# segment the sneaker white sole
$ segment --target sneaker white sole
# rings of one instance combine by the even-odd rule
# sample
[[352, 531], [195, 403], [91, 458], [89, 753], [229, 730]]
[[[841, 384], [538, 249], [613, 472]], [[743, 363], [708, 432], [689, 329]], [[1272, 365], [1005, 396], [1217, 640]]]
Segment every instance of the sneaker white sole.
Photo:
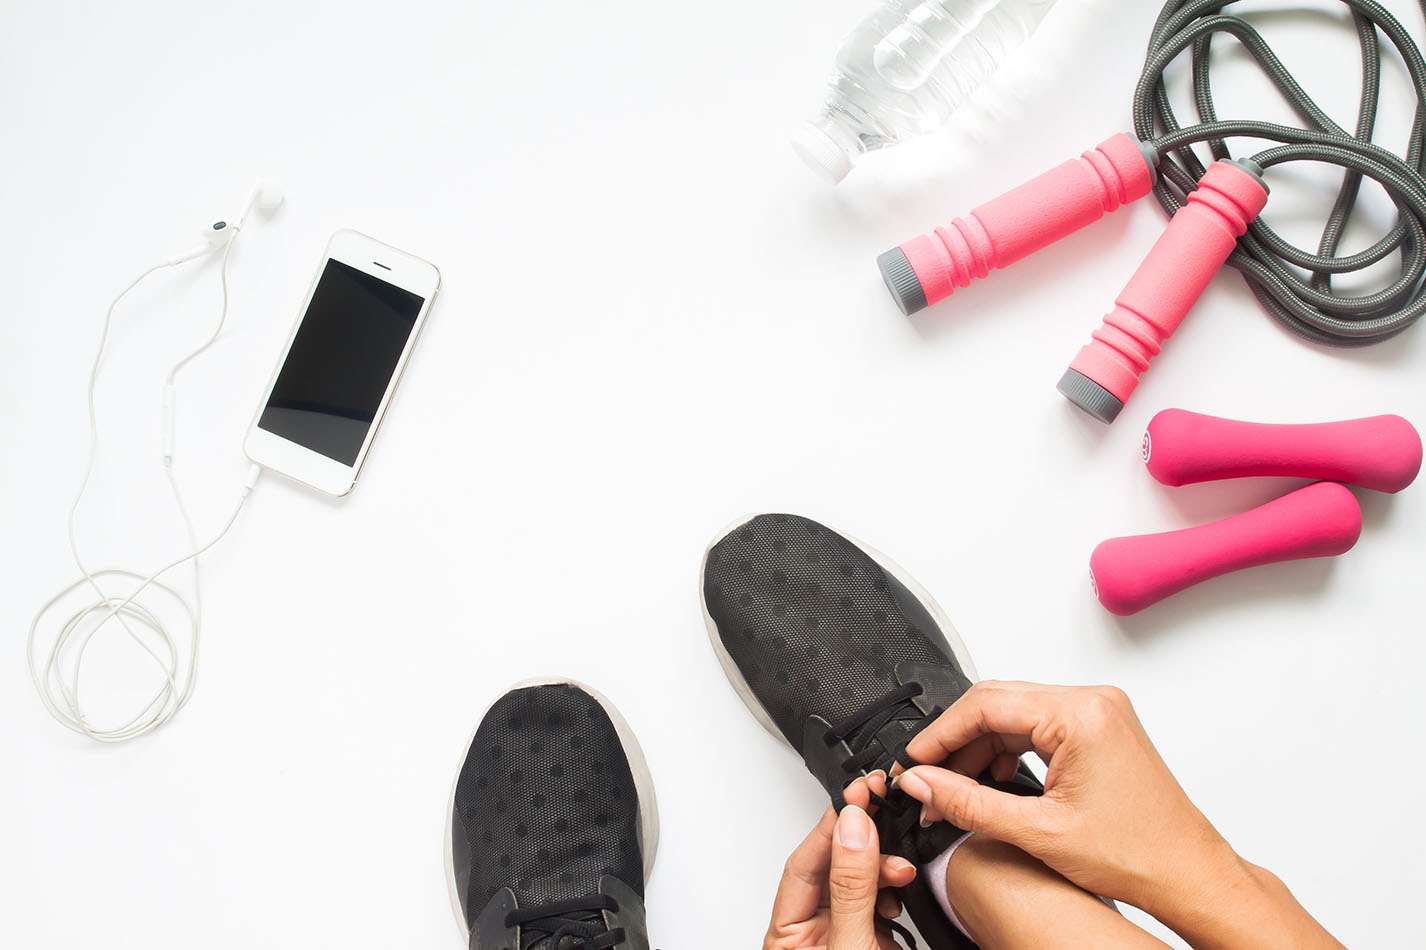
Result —
[[[724, 645], [707, 605], [704, 587], [708, 558], [713, 548], [725, 538], [758, 516], [754, 514], [743, 517], [726, 528], [711, 541], [705, 550], [699, 574], [699, 594], [709, 641], [730, 683], [744, 704], [763, 727], [785, 747], [791, 746], [754, 693]], [[947, 646], [967, 677], [974, 683], [978, 678], [974, 665], [956, 629], [945, 612], [926, 589], [890, 558], [848, 534], [835, 532], [862, 550], [924, 605], [944, 636]]]
[[[569, 685], [588, 693], [601, 705], [614, 727], [626, 754], [638, 797], [644, 862], [643, 877], [646, 886], [652, 874], [659, 842], [659, 823], [657, 802], [652, 776], [643, 752], [631, 728], [616, 707], [601, 693], [580, 681], [563, 677], [536, 677], [517, 682], [502, 692], [501, 696], [517, 689], [545, 685]], [[462, 766], [480, 724], [499, 697], [496, 697], [476, 721], [464, 746], [452, 780], [446, 815], [443, 858], [452, 910], [465, 944], [469, 943], [470, 933], [461, 906], [455, 875], [452, 838], [456, 788]]]

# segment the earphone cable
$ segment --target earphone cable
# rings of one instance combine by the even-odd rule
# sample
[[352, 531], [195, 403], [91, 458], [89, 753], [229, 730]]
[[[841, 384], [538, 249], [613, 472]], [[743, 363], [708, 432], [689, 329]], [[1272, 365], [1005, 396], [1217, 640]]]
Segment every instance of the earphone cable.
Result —
[[[1241, 17], [1222, 13], [1226, 0], [1170, 0], [1155, 23], [1144, 69], [1134, 95], [1134, 128], [1139, 140], [1151, 143], [1160, 160], [1154, 194], [1170, 216], [1179, 209], [1207, 169], [1190, 146], [1206, 142], [1215, 159], [1231, 158], [1225, 140], [1233, 136], [1280, 142], [1250, 158], [1261, 169], [1296, 161], [1332, 164], [1344, 169], [1344, 177], [1314, 253], [1294, 246], [1277, 234], [1261, 217], [1252, 224], [1227, 262], [1241, 271], [1263, 308], [1290, 330], [1313, 341], [1340, 346], [1361, 346], [1383, 341], [1415, 323], [1426, 310], [1426, 163], [1426, 60], [1403, 26], [1374, 0], [1342, 0], [1350, 9], [1360, 48], [1363, 81], [1355, 130], [1349, 133], [1334, 122], [1298, 84], [1254, 26]], [[1215, 34], [1226, 33], [1238, 40], [1309, 129], [1252, 120], [1219, 121], [1212, 92], [1210, 44]], [[1405, 64], [1418, 102], [1404, 158], [1372, 143], [1379, 103], [1382, 52], [1378, 31], [1394, 46]], [[1337, 257], [1339, 243], [1356, 207], [1363, 176], [1378, 182], [1396, 206], [1399, 218], [1384, 237], [1362, 252]], [[1399, 275], [1387, 288], [1355, 297], [1332, 290], [1332, 277], [1364, 269], [1399, 250], [1402, 257]], [[1186, 50], [1190, 50], [1194, 101], [1200, 124], [1183, 128], [1173, 110], [1164, 80], [1164, 69]]]
[[[235, 523], [262, 471], [258, 465], [250, 465], [240, 497], [220, 530], [207, 543], [201, 543], [172, 468], [171, 423], [172, 404], [168, 397], [178, 372], [217, 341], [226, 321], [229, 303], [228, 278], [232, 248], [254, 201], [250, 198], [232, 238], [225, 245], [220, 268], [221, 304], [217, 322], [203, 342], [173, 366], [165, 379], [165, 429], [163, 465], [172, 495], [184, 526], [189, 552], [146, 574], [122, 568], [89, 569], [81, 557], [75, 531], [78, 512], [94, 472], [98, 440], [95, 392], [116, 309], [129, 293], [152, 274], [179, 264], [186, 258], [176, 258], [146, 269], [110, 302], [89, 376], [87, 399], [90, 438], [84, 475], [68, 513], [68, 537], [71, 555], [82, 576], [50, 599], [34, 616], [27, 638], [27, 659], [32, 681], [48, 713], [65, 727], [102, 743], [127, 741], [164, 725], [186, 705], [195, 688], [202, 621], [202, 598], [198, 558], [222, 540]], [[81, 699], [81, 676], [87, 651], [96, 634], [114, 621], [162, 673], [163, 681], [150, 699], [125, 722], [112, 726], [95, 726], [86, 715]], [[88, 585], [95, 598], [69, 615], [57, 629], [47, 651], [36, 651], [44, 620], [67, 596]], [[182, 607], [188, 632], [186, 649], [153, 607], [146, 606], [139, 596], [150, 590], [159, 591]], [[193, 602], [158, 578], [185, 562], [193, 565]], [[135, 585], [127, 595], [109, 593], [100, 580], [126, 581]]]

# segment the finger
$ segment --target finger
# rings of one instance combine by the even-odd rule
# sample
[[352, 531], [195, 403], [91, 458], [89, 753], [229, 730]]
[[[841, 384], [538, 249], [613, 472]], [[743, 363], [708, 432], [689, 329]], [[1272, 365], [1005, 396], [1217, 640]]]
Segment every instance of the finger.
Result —
[[1065, 689], [1025, 683], [981, 682], [974, 685], [945, 712], [917, 735], [907, 746], [907, 752], [916, 761], [924, 763], [940, 763], [979, 737], [991, 734], [1025, 737], [1046, 755], [1053, 755], [1054, 748], [1041, 745], [1057, 745], [1058, 737], [1051, 731], [1043, 736], [1035, 736], [1036, 727], [1045, 722], [1060, 704]]
[[821, 906], [831, 860], [833, 831], [837, 818], [836, 813], [829, 807], [817, 824], [787, 860], [774, 902], [771, 919], [773, 927], [809, 920]]
[[1020, 765], [1020, 761], [1017, 755], [1007, 752], [998, 755], [990, 767], [991, 776], [998, 782], [1009, 782], [1016, 774]]
[[875, 827], [867, 813], [856, 805], [847, 805], [838, 817], [833, 837], [831, 864], [828, 879], [830, 925], [826, 950], [861, 950], [878, 945], [875, 926], [880, 864], [879, 844]]
[[876, 907], [878, 915], [885, 919], [897, 919], [902, 913], [901, 902], [892, 890], [882, 890], [878, 895]]
[[885, 771], [877, 770], [856, 779], [843, 790], [843, 799], [845, 804], [855, 804], [874, 815], [878, 809], [872, 799], [886, 796], [888, 788], [888, 780]]
[[879, 878], [879, 887], [884, 888], [898, 888], [908, 886], [915, 878], [917, 872], [915, 866], [908, 861], [897, 856], [883, 856], [881, 860]]
[[[1013, 757], [1031, 750], [1030, 737], [992, 733], [978, 737], [949, 756], [941, 765], [946, 768], [974, 778], [979, 776], [996, 761], [999, 756], [1010, 753]], [[933, 765], [939, 763], [927, 762]]]
[[870, 806], [870, 791], [867, 776], [861, 776], [850, 783], [843, 791], [843, 799], [846, 804], [854, 804], [865, 810]]
[[[939, 765], [943, 767], [970, 777], [975, 777], [981, 774], [1002, 750], [1005, 738], [998, 734], [988, 734], [977, 737], [953, 753]], [[931, 765], [939, 763], [926, 762]]]
[[1040, 836], [1044, 826], [1045, 804], [1042, 799], [1012, 795], [984, 785], [961, 774], [932, 766], [919, 766], [904, 773], [899, 779], [898, 786], [914, 799], [931, 804], [957, 827], [967, 831], [980, 832], [1015, 845], [1033, 853], [1030, 843]]

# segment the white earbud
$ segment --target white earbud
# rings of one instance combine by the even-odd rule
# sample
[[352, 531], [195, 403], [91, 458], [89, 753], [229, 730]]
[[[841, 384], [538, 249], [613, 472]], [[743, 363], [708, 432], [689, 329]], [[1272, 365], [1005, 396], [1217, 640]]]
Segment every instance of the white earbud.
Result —
[[271, 180], [263, 179], [254, 188], [252, 202], [259, 210], [269, 213], [276, 210], [284, 201], [285, 195], [281, 185]]
[[203, 234], [208, 250], [216, 250], [221, 248], [232, 240], [237, 229], [224, 220], [218, 220], [205, 229]]
[[267, 214], [275, 211], [283, 202], [285, 196], [280, 185], [270, 180], [262, 179], [251, 190], [241, 216], [236, 224], [225, 220], [217, 220], [203, 230], [204, 242], [168, 259], [165, 263], [171, 265], [182, 263], [222, 249], [233, 240], [251, 210], [255, 207]]

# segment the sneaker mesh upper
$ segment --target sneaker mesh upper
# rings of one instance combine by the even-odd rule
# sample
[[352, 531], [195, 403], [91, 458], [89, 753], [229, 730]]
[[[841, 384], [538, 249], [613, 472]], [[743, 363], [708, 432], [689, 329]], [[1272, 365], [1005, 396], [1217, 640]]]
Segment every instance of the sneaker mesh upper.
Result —
[[516, 689], [502, 696], [490, 709], [476, 732], [457, 782], [453, 834], [465, 834], [472, 865], [466, 906], [472, 919], [502, 887], [510, 886], [522, 907], [595, 893], [600, 875], [617, 876], [642, 897], [644, 884], [638, 795], [626, 754], [615, 728], [599, 701], [575, 685], [551, 684]]
[[895, 686], [894, 667], [904, 662], [959, 668], [939, 631], [927, 631], [927, 619], [910, 617], [896, 595], [902, 587], [854, 543], [812, 520], [788, 514], [759, 515], [718, 541], [708, 555], [704, 579], [705, 602], [723, 644], [754, 693], [794, 748], [801, 748], [805, 719], [812, 714], [833, 722], [857, 712]]

